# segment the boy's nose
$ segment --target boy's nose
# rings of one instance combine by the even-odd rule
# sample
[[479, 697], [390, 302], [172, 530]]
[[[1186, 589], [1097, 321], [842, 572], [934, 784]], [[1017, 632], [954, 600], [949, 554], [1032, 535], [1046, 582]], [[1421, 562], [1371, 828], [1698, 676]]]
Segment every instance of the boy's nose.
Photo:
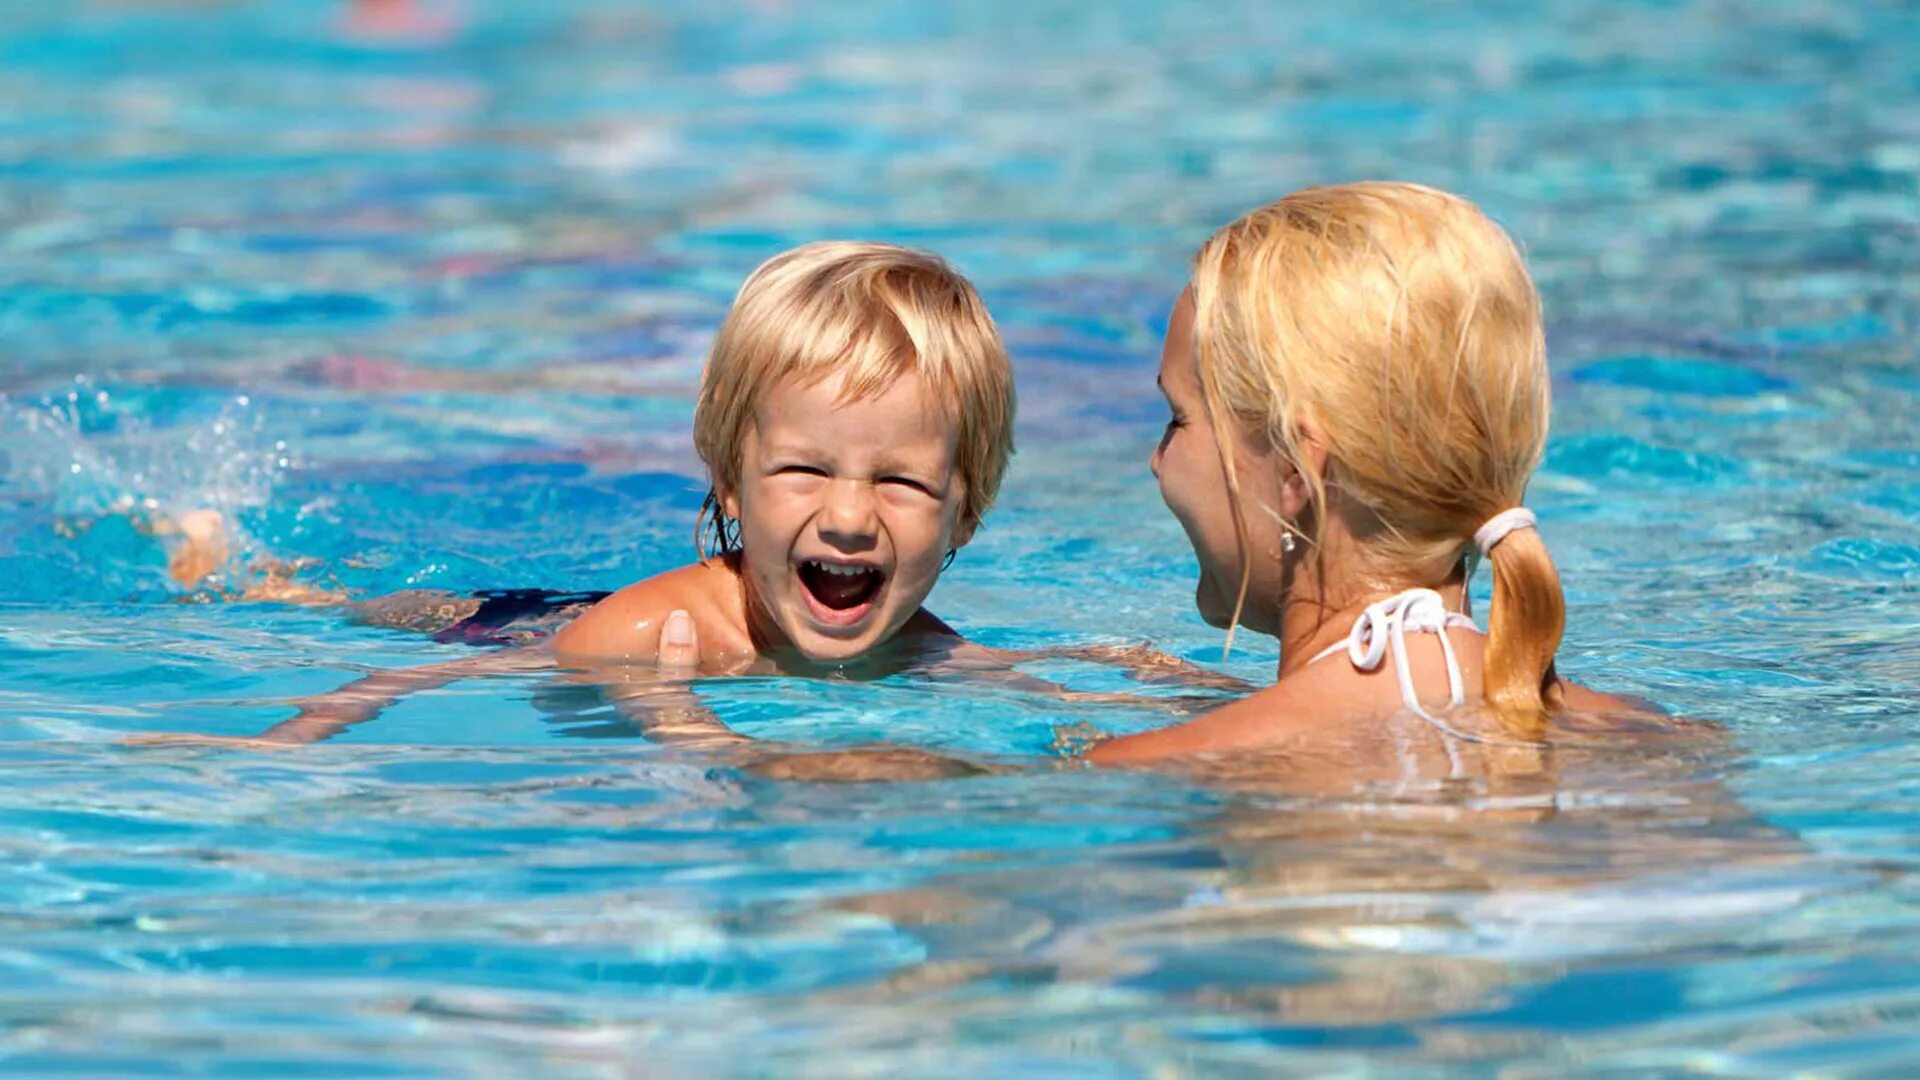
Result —
[[824, 540], [842, 548], [865, 548], [878, 530], [873, 491], [870, 484], [845, 478], [832, 480], [826, 487], [820, 521], [820, 532]]

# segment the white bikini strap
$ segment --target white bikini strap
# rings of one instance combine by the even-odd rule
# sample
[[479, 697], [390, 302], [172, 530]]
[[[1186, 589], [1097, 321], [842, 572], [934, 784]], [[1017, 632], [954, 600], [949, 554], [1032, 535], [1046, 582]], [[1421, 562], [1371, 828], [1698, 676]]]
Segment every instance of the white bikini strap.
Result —
[[[1407, 658], [1406, 635], [1408, 631], [1437, 633], [1447, 669], [1450, 708], [1464, 705], [1464, 682], [1453, 646], [1446, 632], [1449, 628], [1476, 629], [1470, 617], [1448, 610], [1441, 595], [1430, 588], [1409, 589], [1368, 606], [1356, 621], [1346, 641], [1335, 644], [1314, 657], [1310, 664], [1335, 654], [1344, 647], [1353, 665], [1361, 671], [1376, 671], [1391, 653], [1404, 707], [1446, 735], [1473, 743], [1528, 746], [1534, 745], [1462, 732], [1427, 712], [1420, 703]], [[1462, 767], [1450, 743], [1446, 749], [1457, 773]]]
[[1420, 708], [1405, 655], [1406, 631], [1433, 632], [1440, 636], [1448, 673], [1450, 706], [1464, 703], [1464, 688], [1457, 658], [1445, 631], [1449, 627], [1474, 628], [1471, 618], [1447, 610], [1444, 600], [1434, 589], [1411, 589], [1368, 606], [1357, 619], [1345, 643], [1337, 643], [1314, 658], [1315, 662], [1345, 648], [1354, 666], [1363, 671], [1376, 671], [1391, 652], [1404, 703], [1414, 711]]

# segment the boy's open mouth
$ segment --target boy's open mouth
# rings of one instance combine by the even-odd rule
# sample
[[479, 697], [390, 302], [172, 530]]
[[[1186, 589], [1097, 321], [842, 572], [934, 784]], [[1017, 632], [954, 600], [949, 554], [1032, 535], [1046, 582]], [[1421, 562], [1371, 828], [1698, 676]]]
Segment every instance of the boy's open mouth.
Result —
[[859, 622], [867, 613], [885, 581], [885, 574], [878, 568], [861, 564], [824, 562], [819, 560], [805, 560], [800, 564], [798, 575], [815, 617], [825, 623], [844, 626]]

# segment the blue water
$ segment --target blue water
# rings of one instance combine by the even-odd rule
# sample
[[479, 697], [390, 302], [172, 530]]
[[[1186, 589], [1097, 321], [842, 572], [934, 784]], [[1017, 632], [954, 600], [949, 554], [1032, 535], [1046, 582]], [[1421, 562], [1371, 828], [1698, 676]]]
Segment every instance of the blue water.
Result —
[[[1920, 74], [1920, 14], [1902, 3], [1107, 4], [445, 3], [386, 30], [313, 2], [6, 4], [0, 25], [0, 1073], [73, 1075], [1144, 1075], [1398, 1072], [1912, 1075], [1920, 1053]], [[1221, 640], [1191, 613], [1192, 560], [1144, 467], [1163, 416], [1152, 385], [1159, 330], [1197, 242], [1234, 213], [1308, 183], [1377, 176], [1422, 180], [1475, 197], [1523, 241], [1546, 298], [1558, 392], [1554, 441], [1532, 497], [1570, 591], [1566, 673], [1724, 725], [1725, 754], [1569, 757], [1551, 812], [1473, 791], [1334, 799], [1044, 765], [1056, 724], [1135, 730], [1164, 721], [1151, 709], [1093, 709], [967, 686], [743, 680], [703, 688], [742, 731], [830, 745], [878, 737], [1041, 764], [990, 779], [854, 787], [773, 782], [640, 740], [590, 691], [533, 675], [456, 683], [300, 753], [123, 746], [135, 732], [253, 733], [289, 714], [285, 701], [379, 670], [467, 654], [323, 611], [177, 602], [159, 547], [111, 511], [116, 504], [223, 508], [257, 551], [319, 560], [310, 577], [353, 588], [614, 587], [686, 560], [701, 487], [686, 431], [703, 347], [742, 275], [779, 247], [825, 235], [892, 239], [941, 249], [981, 284], [1009, 339], [1021, 378], [1020, 454], [1000, 506], [935, 594], [936, 611], [992, 645], [1141, 641], [1214, 663]], [[1041, 671], [1091, 690], [1123, 687], [1113, 674], [1061, 664]], [[1254, 641], [1225, 667], [1269, 678], [1272, 647]]]

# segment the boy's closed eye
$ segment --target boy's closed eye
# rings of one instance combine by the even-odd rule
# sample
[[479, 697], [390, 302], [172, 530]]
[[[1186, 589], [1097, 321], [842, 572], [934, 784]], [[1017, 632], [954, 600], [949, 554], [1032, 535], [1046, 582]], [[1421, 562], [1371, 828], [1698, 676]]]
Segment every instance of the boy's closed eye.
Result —
[[932, 483], [914, 477], [902, 475], [887, 475], [879, 478], [877, 482], [881, 485], [931, 498], [939, 498], [940, 494]]

